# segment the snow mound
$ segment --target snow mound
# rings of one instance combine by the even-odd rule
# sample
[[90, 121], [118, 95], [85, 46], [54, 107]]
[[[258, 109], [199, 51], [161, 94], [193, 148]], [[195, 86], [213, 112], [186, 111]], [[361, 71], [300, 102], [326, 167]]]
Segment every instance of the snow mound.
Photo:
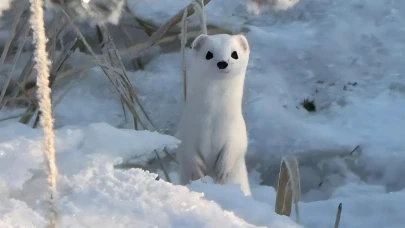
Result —
[[79, 227], [256, 227], [247, 223], [230, 212], [222, 210], [218, 204], [202, 199], [203, 194], [189, 191], [185, 186], [175, 186], [163, 181], [155, 181], [156, 175], [148, 173], [138, 169], [124, 170], [113, 170], [112, 166], [107, 167], [97, 164], [95, 166], [83, 171], [72, 177], [70, 184], [73, 190], [69, 195], [61, 199], [64, 214], [63, 223], [70, 226]]
[[[60, 198], [57, 205], [61, 215], [62, 227], [256, 227], [233, 213], [223, 208], [217, 203], [203, 199], [204, 194], [190, 191], [186, 186], [176, 186], [161, 180], [155, 181], [157, 175], [138, 169], [115, 169], [114, 165], [129, 156], [154, 156], [153, 150], [160, 150], [166, 147], [175, 148], [179, 141], [173, 137], [152, 132], [115, 128], [105, 123], [96, 123], [84, 127], [66, 126], [56, 131], [56, 158], [59, 170], [58, 186], [60, 194]], [[41, 227], [45, 224], [45, 210], [44, 203], [47, 196], [45, 177], [42, 171], [42, 156], [40, 140], [41, 130], [33, 129], [21, 124], [14, 123], [1, 126], [0, 138], [0, 227], [24, 227], [30, 225]], [[289, 219], [277, 215], [270, 211], [265, 216], [273, 213], [271, 222], [276, 227], [299, 227]], [[239, 197], [238, 186], [233, 186], [232, 191], [236, 192], [235, 197]], [[222, 192], [227, 190], [223, 187]]]

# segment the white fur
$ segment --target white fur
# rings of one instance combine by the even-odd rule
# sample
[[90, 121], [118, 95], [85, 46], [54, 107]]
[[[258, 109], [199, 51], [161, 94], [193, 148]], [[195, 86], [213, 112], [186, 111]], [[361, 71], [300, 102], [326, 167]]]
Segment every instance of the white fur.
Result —
[[[216, 183], [225, 184], [239, 184], [245, 195], [251, 195], [245, 161], [245, 155], [247, 148], [247, 136], [245, 123], [242, 113], [242, 100], [245, 75], [250, 53], [246, 38], [242, 35], [233, 35], [222, 34], [218, 35], [201, 35], [193, 42], [190, 60], [191, 67], [187, 73], [189, 80], [187, 91], [187, 97], [176, 137], [182, 141], [177, 155], [180, 166], [180, 178], [183, 185], [207, 175], [212, 177]], [[223, 60], [228, 62], [228, 68], [220, 70], [216, 63]], [[213, 58], [209, 60], [205, 59], [208, 51], [213, 52]], [[239, 59], [234, 59], [230, 56], [233, 51], [237, 51]], [[198, 51], [194, 46], [200, 46]], [[242, 43], [246, 44], [244, 49]]]

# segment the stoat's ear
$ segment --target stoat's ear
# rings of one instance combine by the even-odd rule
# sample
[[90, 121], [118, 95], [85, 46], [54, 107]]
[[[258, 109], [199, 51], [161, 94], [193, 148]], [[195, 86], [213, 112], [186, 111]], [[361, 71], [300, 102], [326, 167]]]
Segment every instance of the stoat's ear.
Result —
[[195, 51], [199, 51], [204, 44], [207, 40], [208, 39], [208, 35], [204, 34], [199, 35], [197, 38], [196, 37], [192, 44], [192, 49], [197, 50]]
[[250, 49], [248, 41], [246, 37], [242, 34], [236, 34], [238, 35], [233, 35], [233, 36], [236, 40], [237, 42], [240, 46], [242, 50], [246, 52], [250, 52]]

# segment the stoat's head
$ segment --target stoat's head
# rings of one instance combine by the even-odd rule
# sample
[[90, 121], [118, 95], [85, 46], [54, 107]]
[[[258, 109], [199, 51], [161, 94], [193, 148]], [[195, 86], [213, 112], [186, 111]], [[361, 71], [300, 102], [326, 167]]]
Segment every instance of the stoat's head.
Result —
[[206, 75], [220, 75], [218, 77], [230, 75], [240, 75], [241, 72], [245, 72], [249, 60], [250, 50], [248, 42], [245, 36], [241, 34], [235, 35], [222, 34], [214, 35], [206, 35], [202, 34], [195, 39], [192, 44], [193, 60], [194, 68], [203, 70]]

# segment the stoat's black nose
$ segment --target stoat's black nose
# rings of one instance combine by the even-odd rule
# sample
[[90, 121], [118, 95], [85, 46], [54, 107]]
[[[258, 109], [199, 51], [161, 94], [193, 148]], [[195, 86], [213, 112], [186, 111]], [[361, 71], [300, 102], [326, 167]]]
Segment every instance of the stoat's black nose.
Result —
[[221, 61], [217, 63], [217, 65], [219, 69], [223, 69], [227, 68], [228, 64], [228, 63], [224, 61]]

